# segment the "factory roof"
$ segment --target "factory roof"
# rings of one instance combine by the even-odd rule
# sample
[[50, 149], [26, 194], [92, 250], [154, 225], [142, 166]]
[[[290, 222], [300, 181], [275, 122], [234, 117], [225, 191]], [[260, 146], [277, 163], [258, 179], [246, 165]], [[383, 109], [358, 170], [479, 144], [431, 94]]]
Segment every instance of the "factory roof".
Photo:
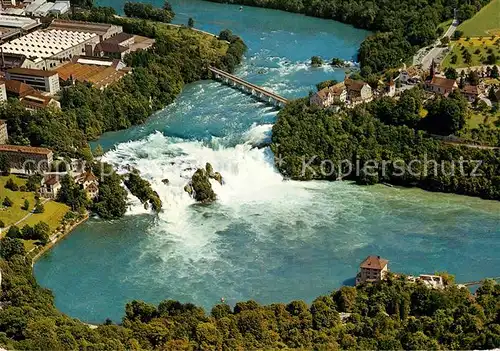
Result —
[[17, 28], [21, 28], [25, 30], [29, 30], [34, 28], [40, 25], [41, 24], [39, 20], [34, 20], [28, 17], [13, 16], [5, 15], [0, 15], [0, 26], [2, 27]]
[[33, 32], [4, 44], [1, 46], [4, 52], [20, 54], [23, 54], [29, 57], [48, 58], [77, 45], [81, 44], [97, 35], [92, 33], [51, 29], [46, 30], [41, 30]]
[[63, 30], [72, 31], [89, 32], [101, 35], [105, 34], [113, 26], [110, 24], [97, 23], [89, 22], [54, 19], [48, 28], [55, 29], [59, 29]]

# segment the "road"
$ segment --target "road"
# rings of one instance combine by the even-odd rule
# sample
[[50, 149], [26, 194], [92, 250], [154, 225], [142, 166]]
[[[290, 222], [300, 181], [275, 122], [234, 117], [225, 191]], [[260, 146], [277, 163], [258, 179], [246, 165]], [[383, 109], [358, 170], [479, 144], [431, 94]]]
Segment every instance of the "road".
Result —
[[434, 42], [430, 51], [429, 51], [423, 56], [427, 48], [421, 48], [414, 57], [414, 65], [421, 64], [423, 69], [425, 70], [429, 69], [431, 64], [433, 60], [435, 60], [443, 54], [446, 48], [439, 47], [441, 39], [445, 37], [450, 37], [455, 31], [458, 26], [458, 20], [454, 20], [448, 29], [444, 34], [444, 35]]

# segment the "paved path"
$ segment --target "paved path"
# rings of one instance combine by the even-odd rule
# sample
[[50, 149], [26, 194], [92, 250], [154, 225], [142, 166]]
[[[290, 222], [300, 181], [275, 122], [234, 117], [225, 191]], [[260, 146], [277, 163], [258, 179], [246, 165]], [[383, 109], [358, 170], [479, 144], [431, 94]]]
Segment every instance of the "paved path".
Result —
[[426, 48], [421, 48], [414, 57], [414, 65], [422, 64], [422, 68], [425, 70], [429, 69], [433, 59], [434, 60], [444, 53], [445, 48], [439, 47], [441, 45], [440, 40], [445, 37], [450, 37], [455, 31], [458, 26], [458, 20], [454, 20], [451, 24], [447, 31], [445, 32], [443, 36], [438, 39], [432, 44], [432, 48], [428, 53], [423, 56], [424, 51], [425, 52]]

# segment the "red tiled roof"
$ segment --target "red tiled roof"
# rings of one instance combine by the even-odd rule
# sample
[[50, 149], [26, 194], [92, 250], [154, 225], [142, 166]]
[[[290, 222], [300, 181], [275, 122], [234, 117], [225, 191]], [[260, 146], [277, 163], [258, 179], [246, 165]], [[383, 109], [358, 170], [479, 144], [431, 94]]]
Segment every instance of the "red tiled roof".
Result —
[[95, 51], [107, 53], [122, 53], [128, 50], [129, 50], [129, 48], [121, 45], [119, 43], [113, 42], [108, 42], [104, 41], [96, 45], [95, 50]]
[[343, 83], [339, 83], [330, 87], [330, 91], [333, 95], [338, 96], [340, 96], [345, 89], [345, 84]]
[[51, 97], [45, 96], [36, 91], [34, 92], [29, 94], [22, 98], [21, 103], [29, 107], [37, 107], [35, 108], [43, 107], [47, 107], [53, 99]]
[[49, 175], [44, 179], [44, 183], [48, 185], [54, 185], [58, 183], [59, 183], [59, 177], [55, 175]]
[[360, 268], [365, 268], [382, 270], [388, 263], [388, 260], [384, 259], [379, 256], [369, 256], [361, 263]]
[[362, 81], [357, 81], [350, 79], [346, 79], [345, 82], [345, 84], [348, 90], [358, 91], [362, 91], [360, 90], [368, 83], [366, 83]]
[[120, 44], [134, 37], [134, 35], [128, 33], [122, 32], [121, 32], [103, 41], [102, 43], [116, 43]]
[[441, 77], [434, 76], [431, 81], [430, 85], [441, 87], [450, 90], [454, 88], [456, 84], [456, 80], [450, 79], [445, 78]]
[[39, 147], [24, 146], [14, 145], [0, 145], [0, 152], [15, 152], [31, 154], [48, 155], [52, 153], [50, 149]]
[[462, 90], [463, 93], [473, 95], [478, 95], [479, 93], [478, 87], [473, 85], [466, 85]]
[[19, 81], [11, 80], [6, 80], [5, 83], [6, 89], [9, 93], [22, 97], [36, 90], [29, 85]]

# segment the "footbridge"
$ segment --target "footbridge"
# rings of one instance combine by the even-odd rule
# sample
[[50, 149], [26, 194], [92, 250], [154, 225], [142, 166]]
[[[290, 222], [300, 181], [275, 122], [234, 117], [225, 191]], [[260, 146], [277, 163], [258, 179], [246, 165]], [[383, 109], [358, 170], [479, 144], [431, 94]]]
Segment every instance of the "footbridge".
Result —
[[274, 93], [264, 89], [261, 87], [248, 82], [242, 79], [224, 71], [218, 69], [214, 67], [209, 67], [209, 70], [212, 74], [215, 80], [218, 80], [230, 86], [238, 89], [244, 92], [251, 95], [257, 99], [262, 101], [270, 105], [280, 108], [284, 107], [287, 104], [288, 100]]

